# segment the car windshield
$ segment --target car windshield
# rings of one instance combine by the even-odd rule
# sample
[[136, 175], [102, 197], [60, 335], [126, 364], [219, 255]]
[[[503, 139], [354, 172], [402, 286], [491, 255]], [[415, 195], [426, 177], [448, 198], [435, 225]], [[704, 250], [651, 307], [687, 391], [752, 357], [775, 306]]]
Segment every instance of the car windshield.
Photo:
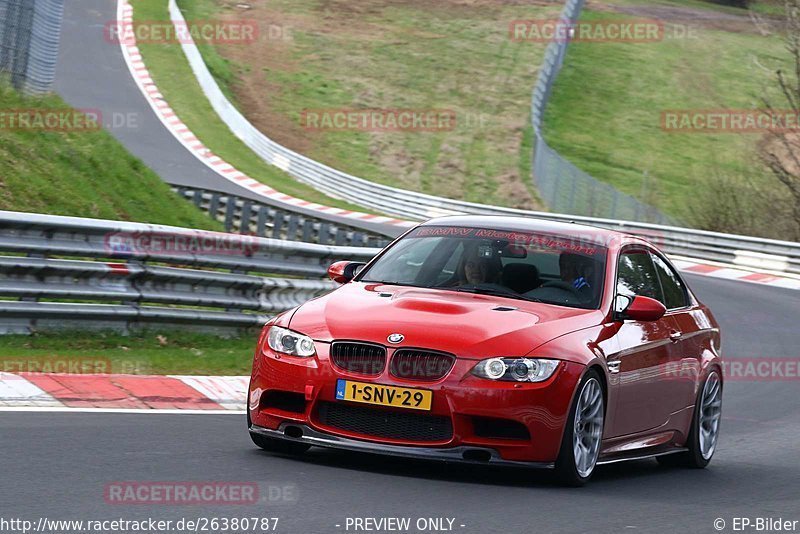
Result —
[[415, 229], [388, 249], [370, 266], [359, 274], [358, 281], [493, 295], [579, 308], [595, 309], [599, 307], [605, 270], [607, 249], [593, 242], [574, 237], [530, 232], [508, 231], [467, 227], [423, 226]]

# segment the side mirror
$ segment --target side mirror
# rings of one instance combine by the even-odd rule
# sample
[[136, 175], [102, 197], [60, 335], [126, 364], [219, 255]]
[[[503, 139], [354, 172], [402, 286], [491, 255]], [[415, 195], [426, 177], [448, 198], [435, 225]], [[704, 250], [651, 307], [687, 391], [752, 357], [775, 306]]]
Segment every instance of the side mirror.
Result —
[[620, 300], [627, 299], [629, 303], [616, 313], [617, 320], [630, 320], [646, 322], [656, 321], [662, 318], [667, 311], [665, 306], [657, 300], [643, 296], [636, 296], [632, 298], [624, 295], [617, 295], [618, 305]]
[[339, 261], [334, 263], [328, 268], [327, 273], [331, 280], [337, 283], [343, 284], [352, 280], [361, 268], [367, 265], [363, 262]]

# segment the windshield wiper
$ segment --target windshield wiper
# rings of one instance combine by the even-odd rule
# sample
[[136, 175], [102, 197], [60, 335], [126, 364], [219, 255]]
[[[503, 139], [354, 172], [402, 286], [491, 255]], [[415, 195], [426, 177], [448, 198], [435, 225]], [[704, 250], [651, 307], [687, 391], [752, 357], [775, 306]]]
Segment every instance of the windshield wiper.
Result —
[[426, 286], [417, 285], [409, 283], [405, 283], [394, 281], [389, 281], [367, 280], [359, 280], [359, 282], [373, 284], [390, 285], [406, 287], [426, 288]]

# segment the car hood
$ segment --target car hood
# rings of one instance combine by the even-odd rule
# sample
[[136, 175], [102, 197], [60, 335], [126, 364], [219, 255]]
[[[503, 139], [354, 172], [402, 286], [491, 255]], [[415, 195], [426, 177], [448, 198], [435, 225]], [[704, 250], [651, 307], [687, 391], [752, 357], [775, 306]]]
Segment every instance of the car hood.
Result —
[[525, 355], [540, 345], [564, 334], [599, 324], [602, 320], [599, 311], [570, 308], [500, 297], [442, 290], [356, 282], [351, 282], [326, 295], [305, 303], [292, 316], [289, 327], [318, 341], [356, 340], [388, 345], [387, 338], [392, 333], [403, 334], [404, 340], [396, 346], [434, 349], [454, 353], [460, 357], [477, 359], [495, 356]]

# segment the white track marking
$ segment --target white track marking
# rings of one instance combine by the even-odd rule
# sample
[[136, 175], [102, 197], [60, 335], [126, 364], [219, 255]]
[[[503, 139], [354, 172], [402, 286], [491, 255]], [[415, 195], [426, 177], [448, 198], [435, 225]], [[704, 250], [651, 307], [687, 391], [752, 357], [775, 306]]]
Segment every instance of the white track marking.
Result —
[[40, 388], [22, 377], [10, 373], [0, 372], [0, 409], [5, 408], [21, 408], [38, 407], [42, 408], [51, 407], [65, 407], [62, 403]]
[[216, 402], [227, 409], [234, 410], [244, 410], [246, 405], [247, 393], [249, 382], [249, 377], [231, 376], [181, 376], [171, 375], [171, 377], [179, 380], [196, 390], [206, 397]]

